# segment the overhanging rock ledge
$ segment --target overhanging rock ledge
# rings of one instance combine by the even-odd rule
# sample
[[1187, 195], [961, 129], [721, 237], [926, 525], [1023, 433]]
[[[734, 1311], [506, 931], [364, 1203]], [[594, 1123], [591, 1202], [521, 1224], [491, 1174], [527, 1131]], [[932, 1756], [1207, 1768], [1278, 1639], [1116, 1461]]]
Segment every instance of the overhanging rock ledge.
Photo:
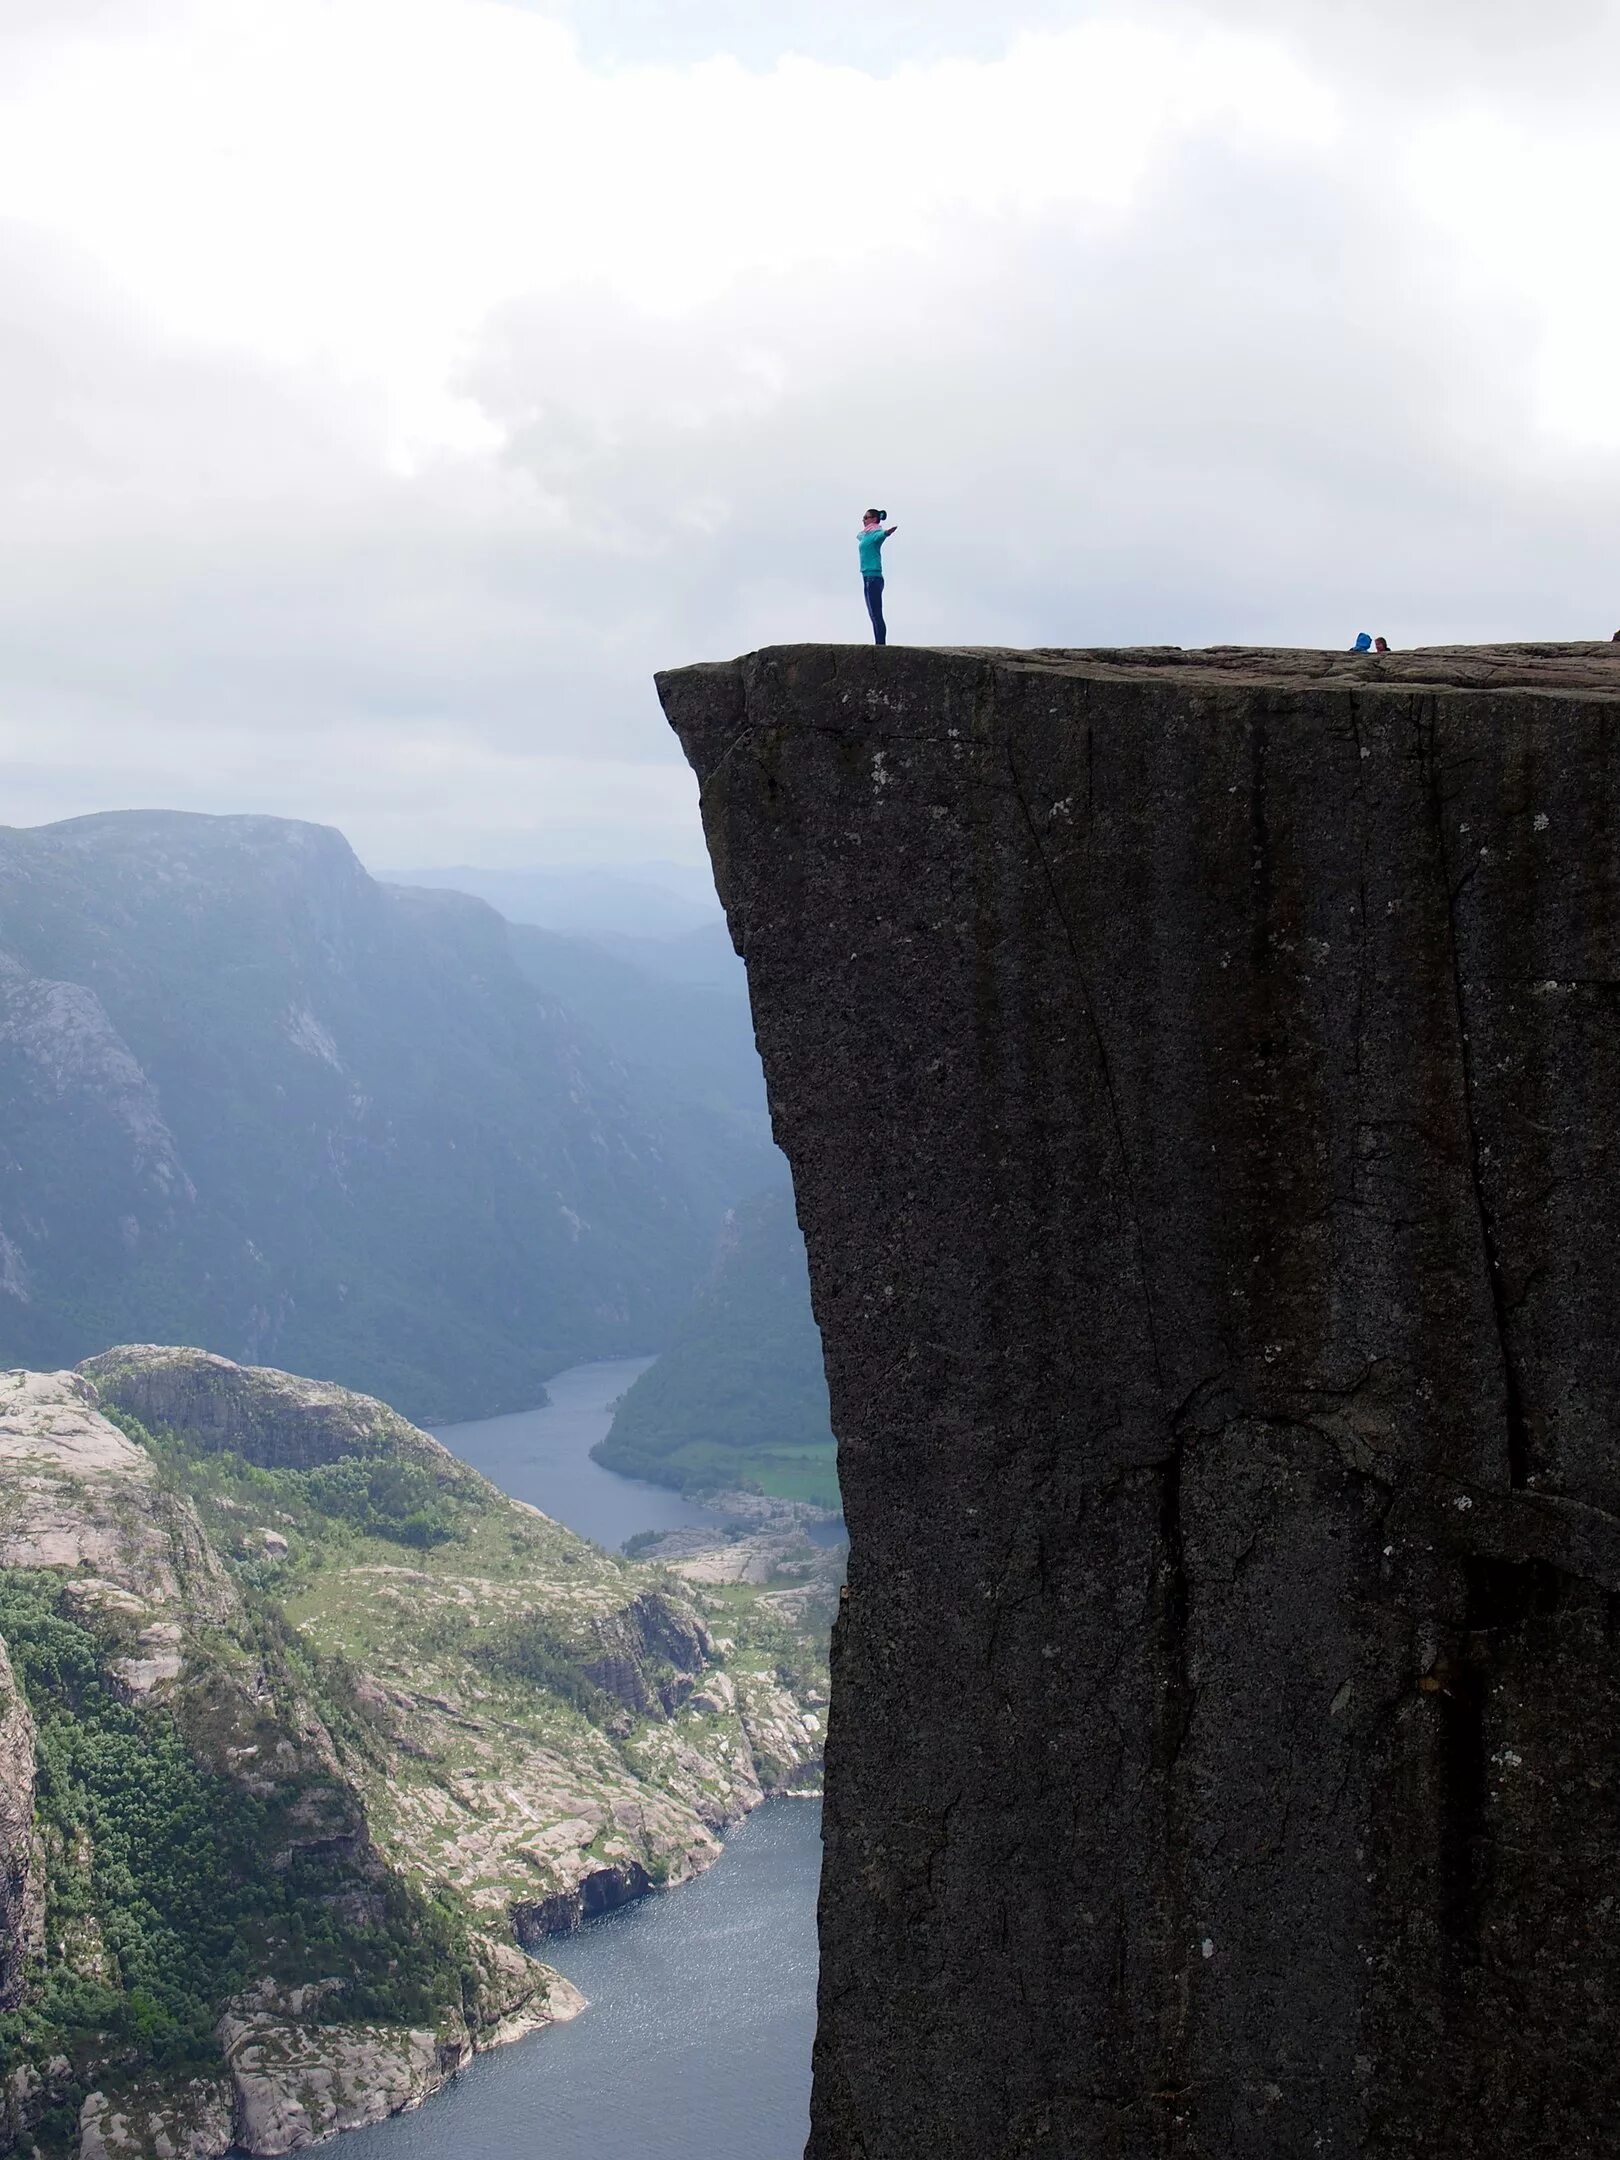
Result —
[[827, 1357], [852, 1548], [830, 1733], [813, 2160], [1293, 2160], [1294, 2155], [1577, 2157], [1615, 2151], [1620, 2079], [1620, 647], [1593, 644], [1356, 656], [1238, 651], [1025, 653], [790, 647], [661, 676], [660, 695], [698, 776], [720, 892], [748, 973], [777, 1134], [791, 1160]]

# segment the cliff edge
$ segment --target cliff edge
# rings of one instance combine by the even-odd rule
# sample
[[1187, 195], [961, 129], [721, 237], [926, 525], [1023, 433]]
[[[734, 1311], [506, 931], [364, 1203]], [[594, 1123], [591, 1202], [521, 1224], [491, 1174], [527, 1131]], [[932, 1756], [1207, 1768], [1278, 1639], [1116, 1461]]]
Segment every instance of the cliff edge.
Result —
[[746, 961], [777, 1136], [791, 1159], [827, 1362], [852, 1554], [834, 1655], [813, 2160], [1331, 2155], [1596, 2156], [1620, 2114], [1620, 1436], [1620, 647], [1453, 649], [1402, 655], [785, 648], [660, 676], [660, 696], [702, 784], [705, 826], [733, 936]]

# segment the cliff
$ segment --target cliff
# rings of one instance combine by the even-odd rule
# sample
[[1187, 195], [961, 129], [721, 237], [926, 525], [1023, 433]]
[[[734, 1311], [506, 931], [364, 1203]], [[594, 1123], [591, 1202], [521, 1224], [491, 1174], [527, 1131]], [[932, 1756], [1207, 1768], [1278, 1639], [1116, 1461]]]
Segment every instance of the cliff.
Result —
[[43, 1859], [33, 1821], [36, 1733], [26, 1700], [16, 1682], [4, 1644], [0, 1640], [0, 2012], [13, 2009], [22, 1996], [29, 1961], [38, 1953], [42, 1937], [44, 1910]]
[[1620, 652], [1608, 644], [1367, 656], [1220, 651], [982, 653], [788, 648], [660, 677], [661, 697], [696, 771], [722, 900], [747, 968], [777, 1137], [791, 1160], [826, 1356], [852, 1558], [834, 1649], [813, 2160], [1000, 2160], [1000, 2156], [1596, 2155], [1619, 2117], [1620, 1611], [1620, 1152]]
[[795, 1630], [773, 1592], [720, 1594], [608, 1554], [500, 1491], [382, 1403], [335, 1387], [182, 1349], [134, 1346], [103, 1354], [78, 1373], [0, 1372], [0, 2149], [130, 2160], [168, 2151], [208, 2160], [231, 2144], [267, 2159], [419, 2101], [479, 2051], [574, 2013], [581, 1999], [557, 1974], [522, 1954], [587, 1914], [693, 1875], [718, 1854], [718, 1831], [819, 1761], [820, 1657], [815, 1622]]

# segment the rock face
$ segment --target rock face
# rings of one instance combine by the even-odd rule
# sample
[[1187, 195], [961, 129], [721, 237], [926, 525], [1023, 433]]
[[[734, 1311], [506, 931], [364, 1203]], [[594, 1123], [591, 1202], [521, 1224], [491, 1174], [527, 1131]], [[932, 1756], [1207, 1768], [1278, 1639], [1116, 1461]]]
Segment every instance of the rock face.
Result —
[[[160, 1489], [153, 1460], [103, 1416], [95, 1388], [76, 1372], [36, 1373], [0, 1370], [0, 1568], [69, 1570], [73, 1596], [87, 1604], [114, 1605], [160, 1629], [169, 1623], [160, 1614], [182, 1608], [208, 1623], [227, 1620], [236, 1606], [231, 1586], [190, 1505]], [[167, 1657], [173, 1645], [160, 1633], [149, 1645], [137, 1639], [134, 1647]]]
[[[220, 2036], [228, 2068], [235, 2147], [259, 2160], [275, 2160], [346, 2130], [362, 2127], [421, 2104], [474, 2057], [468, 2034], [365, 2023], [343, 2027], [319, 2022], [321, 1988], [283, 1989], [263, 1982], [221, 2021]], [[569, 1981], [540, 1969], [551, 1990], [529, 1983], [529, 2004], [520, 2024], [496, 2037], [506, 2040], [578, 2014], [585, 2002]], [[94, 2160], [81, 2144], [80, 2160]]]
[[33, 1720], [11, 1668], [4, 1643], [0, 1641], [0, 2011], [13, 2009], [21, 1997], [27, 1963], [40, 1947], [43, 1925], [44, 1893], [43, 1859], [33, 1821], [36, 1734]]
[[735, 940], [746, 958], [777, 1136], [791, 1158], [828, 1365], [852, 1555], [834, 1659], [813, 2160], [999, 2160], [999, 2156], [1598, 2155], [1620, 2117], [1620, 1640], [1620, 1145], [1620, 657], [1609, 645], [1372, 655], [782, 650], [660, 678], [663, 701], [703, 785], [705, 825]]
[[98, 2090], [86, 2096], [80, 2111], [78, 2160], [215, 2160], [234, 2143], [232, 2097], [230, 2082], [217, 2076], [191, 2078], [178, 2085], [135, 2087], [112, 2098]]
[[646, 1894], [653, 1885], [641, 1863], [632, 1860], [586, 1874], [571, 1890], [513, 1909], [517, 1939], [532, 1952], [539, 1952], [549, 1937], [576, 1931], [585, 1921], [609, 1912]]
[[264, 1469], [303, 1469], [385, 1449], [431, 1467], [436, 1475], [453, 1480], [467, 1476], [460, 1460], [384, 1403], [342, 1387], [267, 1368], [243, 1366], [204, 1351], [179, 1346], [126, 1345], [87, 1359], [79, 1369], [101, 1399], [137, 1417], [149, 1431], [174, 1430], [208, 1452], [230, 1451]]
[[594, 1684], [637, 1716], [657, 1710], [669, 1716], [691, 1692], [697, 1678], [712, 1658], [713, 1645], [700, 1621], [661, 1592], [643, 1592], [615, 1612], [600, 1617], [592, 1624], [598, 1652], [582, 1667]]

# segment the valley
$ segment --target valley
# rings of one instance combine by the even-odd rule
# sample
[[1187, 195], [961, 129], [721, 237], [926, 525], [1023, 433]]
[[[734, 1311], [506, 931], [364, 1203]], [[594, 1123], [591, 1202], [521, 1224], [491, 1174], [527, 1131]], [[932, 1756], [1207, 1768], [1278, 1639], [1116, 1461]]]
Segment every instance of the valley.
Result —
[[[329, 1376], [433, 1420], [533, 1407], [551, 1373], [587, 1358], [634, 1355], [667, 1341], [708, 1266], [727, 1207], [778, 1171], [766, 1128], [757, 1063], [741, 999], [642, 982], [634, 969], [557, 940], [542, 966], [503, 917], [471, 896], [378, 884], [334, 830], [283, 819], [124, 812], [0, 834], [0, 1364], [55, 1370], [121, 1341], [191, 1342], [236, 1359]], [[565, 1000], [601, 976], [589, 1021]]]
[[43, 2150], [142, 2155], [163, 2135], [199, 2155], [237, 2143], [270, 2155], [418, 2101], [478, 2052], [577, 2012], [577, 1992], [526, 1956], [587, 1916], [704, 1871], [720, 1853], [719, 1834], [771, 1793], [815, 1780], [826, 1691], [824, 1644], [837, 1570], [802, 1561], [789, 1590], [736, 1581], [706, 1588], [678, 1570], [621, 1560], [496, 1489], [429, 1436], [367, 1398], [189, 1352], [132, 1350], [94, 1360], [85, 1374], [11, 1376], [0, 1422], [6, 1474], [0, 1528], [0, 1623], [18, 1676], [7, 1698], [13, 1734], [30, 1722], [42, 1771], [34, 1826], [12, 1824], [7, 1878], [21, 1884], [34, 1944], [4, 2024], [8, 2138]]
[[[704, 1873], [763, 1800], [818, 1788], [829, 1628], [843, 1571], [819, 1347], [784, 1169], [770, 1141], [741, 965], [700, 893], [659, 917], [632, 885], [593, 921], [589, 881], [515, 880], [499, 896], [548, 920], [509, 920], [436, 877], [420, 888], [370, 878], [336, 832], [284, 820], [137, 812], [0, 834], [0, 1924], [0, 2152], [89, 2160], [210, 2159], [231, 2144], [266, 2159], [414, 2107], [491, 2049], [578, 2017], [570, 1938]], [[813, 1957], [799, 1954], [792, 1999], [769, 2040], [790, 2121], [804, 2114]], [[774, 1831], [750, 1882], [809, 1936], [814, 1852]], [[667, 1970], [581, 1948], [590, 1993], [627, 2001]], [[651, 2015], [674, 2032], [692, 1974]], [[694, 2154], [721, 2126], [710, 2104], [693, 2117]]]

